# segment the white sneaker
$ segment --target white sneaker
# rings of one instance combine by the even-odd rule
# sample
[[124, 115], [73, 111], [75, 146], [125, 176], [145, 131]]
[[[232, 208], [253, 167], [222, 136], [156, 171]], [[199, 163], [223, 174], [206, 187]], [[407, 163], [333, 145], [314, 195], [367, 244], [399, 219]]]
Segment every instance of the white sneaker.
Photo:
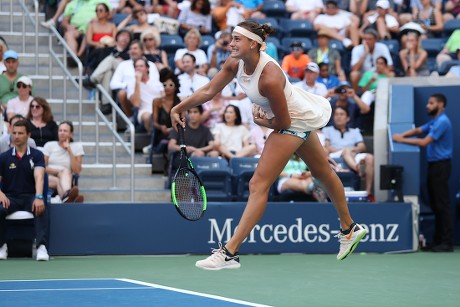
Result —
[[50, 19], [46, 21], [42, 21], [41, 24], [44, 27], [49, 29], [51, 26], [55, 26], [55, 23], [53, 19]]
[[352, 43], [351, 39], [347, 38], [344, 38], [342, 41], [342, 43], [345, 48], [349, 48], [352, 44]]
[[339, 238], [340, 246], [340, 250], [337, 256], [337, 260], [342, 260], [346, 258], [356, 247], [360, 241], [367, 233], [367, 232], [363, 227], [356, 223], [353, 223], [351, 229], [349, 233], [345, 235], [341, 231], [335, 236]]
[[37, 249], [37, 253], [36, 260], [39, 261], [49, 261], [49, 256], [46, 247], [44, 245], [40, 245]]
[[8, 255], [8, 250], [6, 242], [0, 249], [0, 260], [6, 260]]
[[144, 147], [143, 148], [143, 152], [144, 154], [148, 154], [150, 151], [152, 146], [150, 145], [152, 144], [148, 145]]
[[226, 251], [222, 246], [219, 242], [219, 249], [212, 249], [212, 255], [203, 260], [196, 261], [196, 267], [198, 267], [207, 270], [235, 269], [240, 268], [239, 257], [238, 253], [232, 256], [229, 256]]

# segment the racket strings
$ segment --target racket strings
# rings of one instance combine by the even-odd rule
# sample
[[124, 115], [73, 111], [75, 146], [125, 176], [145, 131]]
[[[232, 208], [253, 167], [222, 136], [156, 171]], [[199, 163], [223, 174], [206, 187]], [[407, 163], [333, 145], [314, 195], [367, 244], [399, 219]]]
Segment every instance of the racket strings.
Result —
[[179, 210], [188, 218], [193, 219], [197, 219], [202, 216], [203, 211], [203, 207], [204, 197], [202, 192], [201, 185], [197, 177], [191, 172], [187, 169], [183, 169], [178, 172], [176, 176], [175, 195], [177, 202]]

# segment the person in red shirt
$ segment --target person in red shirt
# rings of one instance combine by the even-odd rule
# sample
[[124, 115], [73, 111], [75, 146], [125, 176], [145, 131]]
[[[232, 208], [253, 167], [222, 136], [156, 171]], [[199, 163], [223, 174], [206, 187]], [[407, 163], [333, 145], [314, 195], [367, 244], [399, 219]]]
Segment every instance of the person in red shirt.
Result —
[[295, 42], [290, 45], [291, 49], [291, 53], [283, 58], [282, 65], [282, 69], [292, 78], [304, 79], [304, 75], [305, 67], [312, 61], [307, 54], [304, 54], [304, 50], [300, 42]]

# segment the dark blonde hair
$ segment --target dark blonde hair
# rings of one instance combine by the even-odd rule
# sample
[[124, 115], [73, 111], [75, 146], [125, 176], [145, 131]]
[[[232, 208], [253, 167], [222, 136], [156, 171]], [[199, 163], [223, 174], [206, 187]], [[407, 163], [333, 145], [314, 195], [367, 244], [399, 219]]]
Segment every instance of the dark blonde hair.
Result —
[[268, 24], [260, 24], [256, 22], [250, 20], [246, 20], [244, 21], [239, 23], [238, 26], [242, 27], [261, 37], [264, 42], [268, 36], [276, 31], [273, 27]]
[[[33, 97], [33, 99], [30, 104], [31, 105], [34, 101], [43, 108], [42, 120], [47, 123], [54, 121], [54, 117], [51, 110], [50, 106], [46, 99], [41, 97], [35, 96], [37, 97]], [[27, 119], [31, 120], [32, 118], [31, 108], [29, 106], [29, 110], [26, 117]]]

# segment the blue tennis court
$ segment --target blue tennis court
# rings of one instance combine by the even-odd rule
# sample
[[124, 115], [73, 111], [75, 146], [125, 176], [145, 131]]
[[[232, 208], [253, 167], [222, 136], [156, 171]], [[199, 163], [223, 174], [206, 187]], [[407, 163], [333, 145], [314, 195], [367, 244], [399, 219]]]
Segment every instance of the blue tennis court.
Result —
[[10, 302], [12, 306], [51, 306], [55, 305], [66, 306], [186, 306], [268, 306], [218, 296], [179, 289], [148, 283], [127, 279], [66, 279], [62, 280], [18, 280], [0, 281], [0, 301], [5, 302]]

